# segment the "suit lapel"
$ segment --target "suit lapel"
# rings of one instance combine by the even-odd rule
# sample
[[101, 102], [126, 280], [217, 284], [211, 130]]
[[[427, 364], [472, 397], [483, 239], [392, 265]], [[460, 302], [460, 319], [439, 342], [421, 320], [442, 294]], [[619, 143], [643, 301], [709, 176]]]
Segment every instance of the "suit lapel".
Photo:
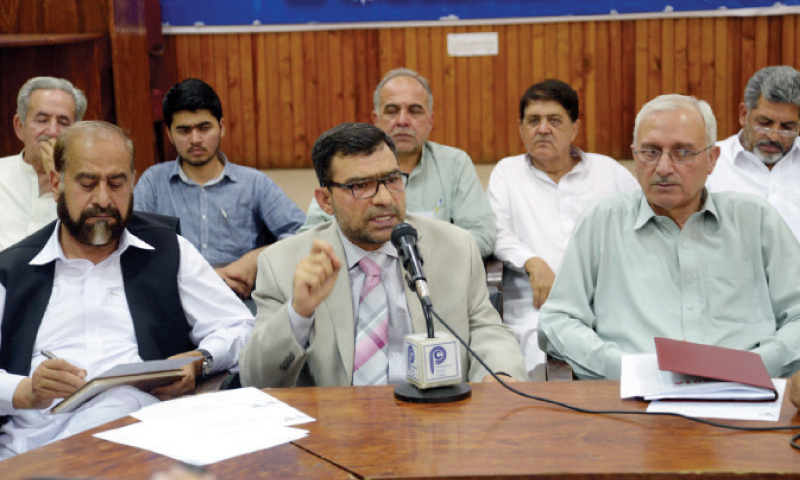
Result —
[[334, 221], [331, 226], [320, 233], [320, 237], [331, 245], [342, 264], [336, 283], [331, 293], [320, 305], [324, 314], [330, 318], [335, 335], [335, 340], [342, 363], [345, 368], [348, 383], [352, 382], [355, 334], [354, 316], [352, 304], [352, 295], [345, 253], [338, 233], [338, 229]]

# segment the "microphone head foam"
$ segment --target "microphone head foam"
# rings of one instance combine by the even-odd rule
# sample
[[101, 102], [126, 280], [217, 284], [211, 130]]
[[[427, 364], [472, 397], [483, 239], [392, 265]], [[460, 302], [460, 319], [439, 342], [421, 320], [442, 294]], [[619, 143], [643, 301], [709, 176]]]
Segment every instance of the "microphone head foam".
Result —
[[400, 245], [401, 238], [407, 236], [411, 236], [415, 241], [418, 237], [416, 229], [408, 223], [400, 223], [393, 228], [391, 236], [391, 241], [394, 246], [397, 247]]

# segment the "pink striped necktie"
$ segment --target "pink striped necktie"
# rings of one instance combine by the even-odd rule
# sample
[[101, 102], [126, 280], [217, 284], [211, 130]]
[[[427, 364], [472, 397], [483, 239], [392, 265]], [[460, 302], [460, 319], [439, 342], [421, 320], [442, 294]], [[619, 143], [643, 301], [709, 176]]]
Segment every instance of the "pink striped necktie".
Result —
[[359, 265], [366, 277], [359, 300], [358, 313], [358, 321], [356, 329], [353, 378], [353, 385], [375, 385], [386, 384], [388, 380], [388, 329], [389, 325], [388, 310], [388, 303], [385, 289], [381, 283], [380, 275], [382, 268], [379, 262], [383, 262], [384, 256], [377, 253], [371, 253], [360, 260]]

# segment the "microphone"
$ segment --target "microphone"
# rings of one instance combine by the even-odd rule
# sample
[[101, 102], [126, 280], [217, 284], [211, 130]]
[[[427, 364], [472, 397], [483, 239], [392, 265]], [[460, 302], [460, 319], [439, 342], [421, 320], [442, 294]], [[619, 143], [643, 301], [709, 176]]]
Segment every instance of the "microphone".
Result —
[[391, 236], [391, 242], [397, 250], [404, 268], [408, 274], [409, 288], [416, 292], [422, 304], [425, 315], [428, 334], [429, 339], [434, 337], [433, 324], [429, 311], [432, 306], [427, 285], [427, 281], [422, 267], [423, 261], [416, 244], [418, 236], [415, 228], [407, 223], [400, 223], [393, 228]]

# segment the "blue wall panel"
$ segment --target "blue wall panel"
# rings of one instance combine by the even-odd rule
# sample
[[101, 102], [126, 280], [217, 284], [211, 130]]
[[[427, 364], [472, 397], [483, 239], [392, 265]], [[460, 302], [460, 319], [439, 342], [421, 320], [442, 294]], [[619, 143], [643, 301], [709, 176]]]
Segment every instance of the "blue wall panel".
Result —
[[[730, 8], [752, 8], [773, 6], [774, 0], [579, 0], [564, 1], [541, 0], [161, 0], [163, 22], [175, 26], [183, 26], [199, 24], [215, 25], [287, 24], [404, 21], [423, 21], [438, 20], [444, 17], [463, 19], [481, 19], [522, 17], [608, 14], [612, 12], [624, 13], [660, 12], [665, 10], [684, 11], [713, 10], [721, 7]], [[790, 6], [800, 5], [800, 0], [782, 0], [782, 4]]]

